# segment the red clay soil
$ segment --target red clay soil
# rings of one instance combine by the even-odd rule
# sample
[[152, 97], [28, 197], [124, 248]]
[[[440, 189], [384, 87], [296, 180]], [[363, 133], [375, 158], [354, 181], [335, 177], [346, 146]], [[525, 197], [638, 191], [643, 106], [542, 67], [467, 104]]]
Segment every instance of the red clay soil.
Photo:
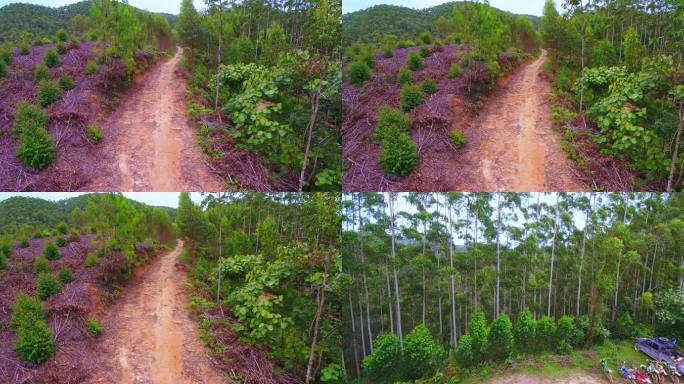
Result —
[[198, 146], [194, 130], [189, 124], [184, 100], [185, 96], [185, 81], [176, 75], [178, 65], [183, 53], [183, 48], [178, 48], [174, 57], [155, 66], [123, 96], [120, 103], [103, 124], [105, 135], [101, 156], [103, 156], [90, 182], [83, 189], [93, 191], [217, 191], [225, 189], [222, 180], [211, 170], [207, 157]]
[[592, 376], [579, 374], [563, 377], [549, 377], [541, 375], [515, 374], [507, 375], [503, 377], [485, 381], [482, 383], [493, 384], [602, 384], [607, 382], [606, 380]]

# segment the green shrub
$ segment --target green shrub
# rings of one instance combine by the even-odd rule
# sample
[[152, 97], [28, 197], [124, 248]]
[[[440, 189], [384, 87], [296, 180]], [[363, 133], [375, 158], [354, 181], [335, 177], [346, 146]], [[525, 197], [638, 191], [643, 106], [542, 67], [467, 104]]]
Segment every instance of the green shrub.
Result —
[[99, 127], [98, 127], [94, 124], [89, 124], [87, 127], [87, 135], [90, 140], [95, 143], [97, 143], [101, 141], [103, 137], [103, 134]]
[[419, 53], [422, 58], [426, 58], [432, 55], [432, 51], [428, 48], [424, 46], [423, 45], [420, 49]]
[[536, 347], [537, 351], [555, 351], [557, 344], [555, 337], [556, 337], [556, 325], [554, 319], [548, 316], [543, 316], [537, 323], [535, 332], [536, 340]]
[[7, 270], [8, 268], [8, 254], [7, 256], [4, 252], [0, 252], [0, 270]]
[[47, 360], [54, 353], [55, 347], [52, 331], [47, 326], [44, 320], [40, 319], [26, 324], [19, 328], [17, 332], [17, 339], [15, 343], [14, 348], [21, 360], [31, 362], [35, 364], [40, 364]]
[[17, 136], [21, 136], [22, 133], [32, 134], [36, 129], [43, 129], [47, 123], [47, 116], [44, 111], [37, 106], [24, 101], [21, 101], [17, 104], [15, 112], [14, 132]]
[[93, 318], [89, 318], [86, 322], [86, 329], [88, 333], [92, 336], [99, 336], [102, 332], [103, 329], [101, 324], [97, 319]]
[[456, 360], [461, 366], [465, 367], [469, 367], [474, 365], [474, 358], [472, 348], [472, 340], [470, 334], [466, 333], [458, 340], [458, 344], [455, 352], [455, 356]]
[[371, 79], [371, 71], [369, 67], [366, 63], [362, 62], [356, 62], [349, 64], [348, 70], [348, 74], [349, 80], [351, 84], [359, 84]]
[[60, 236], [58, 238], [57, 236], [56, 242], [57, 246], [61, 248], [62, 247], [66, 246], [68, 243], [66, 239], [64, 237]]
[[370, 69], [374, 68], [376, 61], [376, 54], [374, 49], [370, 48], [360, 57], [360, 61], [365, 63]]
[[60, 223], [56, 224], [55, 228], [57, 231], [58, 232], [64, 235], [68, 233], [68, 225], [64, 222], [58, 222]]
[[57, 101], [61, 99], [62, 96], [61, 91], [58, 85], [51, 81], [44, 80], [39, 84], [38, 93], [38, 101], [42, 107], [46, 107]]
[[555, 352], [560, 355], [568, 355], [572, 352], [572, 348], [569, 343], [565, 340], [560, 340], [562, 341], [559, 341], [557, 346]]
[[60, 74], [59, 81], [58, 80], [59, 86], [62, 90], [67, 91], [73, 89], [75, 85], [73, 80], [69, 75], [65, 74]]
[[61, 282], [66, 284], [72, 282], [75, 278], [72, 272], [69, 268], [65, 266], [61, 266], [58, 272], [57, 276], [60, 281]]
[[98, 68], [96, 63], [94, 61], [90, 60], [88, 60], [86, 65], [85, 68], [84, 73], [87, 75], [91, 75], [96, 73]]
[[413, 71], [419, 70], [423, 69], [424, 65], [424, 64], [420, 55], [416, 52], [410, 52], [407, 57], [407, 59], [406, 63], [407, 67]]
[[53, 139], [43, 127], [39, 127], [32, 134], [22, 134], [20, 137], [20, 145], [17, 151], [17, 155], [21, 160], [24, 165], [32, 167], [38, 170], [42, 169], [53, 161], [56, 156], [56, 152]]
[[399, 373], [402, 369], [401, 361], [402, 359], [399, 337], [393, 334], [381, 333], [373, 342], [374, 349], [372, 353], [366, 356], [363, 360], [362, 365], [364, 371], [369, 377], [386, 381], [391, 381], [392, 379], [399, 378]]
[[61, 65], [61, 63], [59, 59], [59, 55], [57, 53], [54, 49], [46, 49], [44, 55], [43, 61], [45, 65], [49, 68], [53, 68], [57, 67]]
[[432, 36], [429, 31], [425, 31], [421, 33], [420, 32], [419, 39], [425, 44], [431, 44], [432, 42]]
[[37, 276], [41, 274], [42, 273], [50, 272], [50, 268], [48, 260], [43, 256], [38, 256], [34, 261], [34, 275]]
[[411, 172], [418, 164], [417, 144], [406, 134], [397, 134], [392, 138], [383, 141], [381, 151], [379, 155], [380, 162], [385, 172], [392, 174], [396, 174], [400, 176], [404, 176]]
[[421, 89], [415, 86], [410, 85], [406, 85], [402, 87], [400, 98], [401, 107], [404, 111], [408, 111], [412, 110], [424, 102], [424, 95]]
[[505, 314], [501, 314], [497, 319], [493, 321], [490, 327], [488, 335], [488, 357], [495, 362], [501, 363], [509, 357], [512, 351], [513, 343], [512, 324], [509, 317]]
[[615, 322], [613, 332], [612, 331], [613, 336], [619, 339], [630, 339], [635, 336], [635, 327], [634, 322], [632, 318], [629, 313], [625, 312], [618, 316]]
[[67, 33], [64, 29], [61, 29], [56, 32], [55, 36], [58, 41], [65, 42], [67, 41], [69, 37]]
[[96, 266], [100, 263], [99, 262], [97, 255], [93, 253], [90, 254], [89, 253], [84, 262], [84, 266], [87, 268], [91, 268]]
[[47, 241], [44, 245], [42, 252], [42, 255], [48, 260], [56, 260], [62, 257], [62, 256], [59, 251], [58, 245], [51, 241]]
[[455, 78], [461, 75], [461, 68], [459, 64], [457, 63], [453, 63], [450, 68], [448, 74], [448, 78], [451, 79]]
[[409, 84], [409, 85], [413, 84], [413, 75], [411, 71], [406, 67], [402, 66], [399, 70], [397, 77], [397, 82], [400, 87]]
[[465, 136], [463, 132], [456, 128], [455, 128], [450, 131], [450, 140], [451, 142], [454, 147], [459, 148], [465, 144], [466, 140]]
[[6, 63], [4, 61], [0, 60], [0, 78], [3, 78], [7, 76], [8, 74], [8, 67]]
[[567, 342], [569, 347], [572, 340], [575, 335], [575, 319], [571, 316], [564, 316], [559, 319], [557, 323], [556, 334], [556, 339], [558, 342], [563, 341]]
[[403, 366], [406, 373], [403, 377], [413, 380], [421, 378], [425, 376], [433, 374], [439, 366], [445, 354], [444, 348], [434, 339], [427, 327], [423, 325], [418, 325], [404, 338], [404, 353]]
[[35, 68], [34, 75], [34, 80], [37, 84], [43, 81], [50, 80], [50, 73], [48, 67], [47, 67], [43, 64], [37, 64]]
[[479, 364], [487, 360], [488, 336], [489, 331], [484, 313], [480, 311], [475, 313], [472, 317], [469, 326], [468, 332], [471, 338], [471, 347], [474, 363]]
[[69, 40], [70, 45], [74, 48], [78, 48], [80, 44], [79, 40], [75, 37], [73, 36], [71, 36]]
[[402, 111], [387, 106], [383, 106], [379, 108], [376, 118], [376, 127], [375, 131], [376, 139], [380, 142], [391, 139], [398, 134], [408, 134], [411, 124], [410, 119]]
[[28, 248], [30, 245], [30, 240], [27, 238], [24, 238], [20, 239], [20, 247], [23, 248]]
[[7, 66], [11, 66], [13, 61], [13, 56], [12, 49], [3, 49], [1, 50], [0, 51], [0, 62], [4, 62]]
[[67, 47], [61, 42], [57, 44], [56, 49], [57, 53], [60, 55], [65, 54], [67, 51]]
[[19, 45], [20, 53], [20, 54], [26, 56], [24, 55], [28, 55], [30, 53], [30, 49], [28, 43], [23, 43]]
[[57, 278], [51, 273], [44, 272], [39, 275], [37, 280], [36, 291], [37, 295], [41, 300], [45, 300], [61, 291], [61, 284]]
[[436, 93], [438, 89], [437, 85], [433, 79], [428, 77], [429, 78], [424, 79], [421, 86], [422, 91], [426, 94], [432, 94]]
[[394, 48], [390, 45], [388, 45], [383, 48], [383, 57], [388, 58], [392, 58], [394, 55]]
[[514, 327], [513, 332], [515, 348], [519, 353], [529, 354], [533, 352], [535, 343], [536, 322], [529, 311], [525, 310], [520, 315]]
[[25, 324], [30, 323], [44, 319], [47, 314], [47, 310], [43, 304], [34, 296], [29, 296], [24, 293], [21, 293], [15, 296], [13, 305], [12, 306], [12, 316], [10, 320], [10, 327], [15, 330], [17, 330]]

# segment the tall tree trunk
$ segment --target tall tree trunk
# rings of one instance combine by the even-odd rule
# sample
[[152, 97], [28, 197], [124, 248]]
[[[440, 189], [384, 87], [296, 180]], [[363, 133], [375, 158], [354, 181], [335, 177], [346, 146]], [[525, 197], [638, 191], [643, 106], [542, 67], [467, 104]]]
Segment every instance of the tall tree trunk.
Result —
[[679, 124], [675, 134], [674, 142], [672, 152], [672, 156], [670, 168], [667, 185], [667, 191], [671, 191], [673, 188], [673, 180], [675, 167], [678, 154], [679, 144], [682, 130], [684, 126], [684, 113], [682, 113], [682, 105], [680, 102], [680, 113], [679, 111], [680, 119]]
[[400, 295], [398, 279], [398, 275], [396, 267], [395, 226], [394, 199], [397, 196], [391, 192], [389, 196], [391, 235], [391, 250], [394, 279], [394, 286], [396, 302], [396, 322], [397, 332], [399, 337], [401, 350], [403, 351], [403, 336], [401, 320]]
[[576, 302], [576, 316], [579, 317], [580, 315], [580, 305], [581, 295], [582, 277], [583, 265], [585, 252], [586, 240], [586, 233], [588, 228], [589, 222], [589, 218], [590, 214], [593, 210], [593, 203], [595, 194], [591, 196], [592, 201], [589, 208], [585, 213], [585, 225], [581, 235], [583, 235], [580, 256], [580, 262], [579, 271], [578, 286]]
[[351, 322], [352, 330], [352, 345], [354, 353], [355, 363], [356, 377], [359, 378], [361, 374], [360, 373], [360, 368], [359, 361], [357, 344], [356, 339], [356, 326], [355, 317], [353, 309], [353, 304], [351, 292], [351, 288], [348, 293], [350, 313]]
[[455, 282], [453, 258], [453, 238], [452, 215], [451, 204], [447, 199], [447, 204], [449, 224], [449, 252], [450, 274], [450, 283], [449, 287], [450, 293], [451, 315], [451, 320], [450, 327], [451, 331], [450, 336], [450, 343], [453, 349], [457, 344], [457, 317], [456, 313], [455, 290]]
[[500, 311], [500, 243], [501, 221], [500, 192], [497, 192], [497, 219], [496, 242], [496, 255], [497, 259], [496, 264], [496, 280], [495, 303], [495, 309], [494, 318], [498, 318]]
[[313, 375], [312, 369], [318, 336], [320, 328], [320, 321], [325, 301], [325, 291], [326, 279], [324, 273], [323, 282], [319, 289], [318, 298], [318, 305], [315, 316], [313, 332], [312, 342], [310, 350], [306, 376], [305, 383], [308, 384], [310, 383]]
[[554, 222], [554, 231], [552, 239], [551, 259], [550, 264], [549, 287], [548, 291], [548, 295], [547, 316], [551, 316], [552, 293], [553, 283], [553, 277], [555, 257], [556, 245], [556, 241], [558, 229], [558, 221], [560, 209], [559, 200], [561, 195], [557, 194], [556, 209], [556, 216]]
[[299, 192], [302, 192], [305, 176], [311, 145], [313, 130], [316, 124], [317, 116], [320, 107], [321, 87], [320, 83], [312, 100], [312, 112], [309, 123], [307, 127], [307, 136], [305, 148], [299, 180], [298, 189]]

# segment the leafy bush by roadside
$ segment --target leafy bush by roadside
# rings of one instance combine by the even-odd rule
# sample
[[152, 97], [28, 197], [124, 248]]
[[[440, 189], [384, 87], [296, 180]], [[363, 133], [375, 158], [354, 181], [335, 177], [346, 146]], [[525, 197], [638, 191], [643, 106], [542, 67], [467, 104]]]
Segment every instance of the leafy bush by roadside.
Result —
[[99, 336], [102, 332], [102, 326], [98, 319], [93, 318], [89, 318], [86, 322], [86, 329], [88, 333], [92, 336]]
[[411, 124], [410, 118], [401, 111], [387, 106], [382, 106], [378, 111], [376, 121], [376, 127], [375, 132], [376, 138], [381, 144], [384, 140], [388, 140], [399, 134], [408, 134]]
[[20, 137], [20, 145], [17, 151], [17, 155], [21, 160], [24, 165], [32, 167], [39, 170], [51, 163], [56, 158], [56, 152], [53, 139], [49, 134], [44, 127], [37, 127], [35, 131], [31, 133], [22, 134]]
[[87, 127], [87, 135], [90, 140], [95, 143], [97, 143], [101, 141], [103, 137], [103, 134], [99, 127], [98, 127], [94, 124], [89, 124]]
[[466, 143], [466, 139], [464, 133], [458, 129], [455, 128], [450, 131], [450, 140], [452, 144], [453, 145], [457, 148], [461, 147]]
[[47, 314], [47, 310], [43, 304], [34, 296], [29, 296], [23, 293], [21, 293], [15, 296], [13, 305], [12, 306], [12, 316], [10, 322], [10, 328], [17, 330], [25, 324], [44, 319]]
[[394, 137], [383, 141], [381, 151], [379, 158], [381, 164], [385, 172], [404, 176], [411, 172], [418, 164], [417, 144], [405, 133], [395, 135]]
[[46, 361], [55, 352], [55, 345], [53, 339], [53, 333], [48, 327], [44, 320], [40, 319], [26, 324], [18, 329], [17, 334], [17, 339], [15, 343], [14, 348], [21, 360], [31, 362], [35, 364], [40, 364]]

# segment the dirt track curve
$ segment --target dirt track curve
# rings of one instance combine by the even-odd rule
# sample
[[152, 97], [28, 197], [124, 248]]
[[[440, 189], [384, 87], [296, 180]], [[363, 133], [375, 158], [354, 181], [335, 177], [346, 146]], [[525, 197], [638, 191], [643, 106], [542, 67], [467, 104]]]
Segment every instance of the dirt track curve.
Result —
[[194, 384], [220, 384], [226, 382], [220, 373], [210, 365], [207, 350], [198, 339], [195, 325], [189, 317], [187, 309], [187, 301], [184, 290], [186, 280], [184, 272], [176, 269], [176, 264], [182, 249], [180, 240], [175, 250], [159, 256], [151, 262], [147, 269], [122, 291], [122, 295], [108, 311], [107, 322], [103, 323], [104, 331], [100, 344], [103, 350], [94, 353], [97, 359], [97, 367], [92, 383], [151, 384], [183, 383]]
[[155, 66], [123, 96], [121, 102], [103, 125], [105, 161], [92, 183], [83, 189], [90, 191], [216, 191], [224, 189], [220, 179], [211, 172], [207, 164], [206, 157], [196, 143], [196, 137], [192, 127], [188, 123], [184, 99], [185, 95], [185, 84], [183, 79], [176, 76], [175, 72], [184, 51], [179, 46], [174, 57]]
[[513, 72], [510, 78], [485, 101], [485, 106], [471, 124], [469, 143], [466, 147], [463, 156], [469, 160], [469, 166], [462, 170], [469, 175], [461, 180], [467, 180], [469, 185], [457, 185], [452, 190], [483, 191], [578, 191], [587, 190], [587, 186], [583, 185], [573, 173], [562, 149], [558, 132], [554, 131], [550, 117], [549, 96], [550, 91], [548, 82], [539, 77], [546, 57], [546, 51], [542, 51], [541, 55], [534, 61], [525, 64]]
[[575, 375], [559, 378], [561, 377], [551, 377], [522, 374], [512, 374], [504, 377], [493, 379], [486, 382], [488, 384], [600, 384], [607, 383], [607, 380], [597, 378], [592, 376], [584, 375]]

